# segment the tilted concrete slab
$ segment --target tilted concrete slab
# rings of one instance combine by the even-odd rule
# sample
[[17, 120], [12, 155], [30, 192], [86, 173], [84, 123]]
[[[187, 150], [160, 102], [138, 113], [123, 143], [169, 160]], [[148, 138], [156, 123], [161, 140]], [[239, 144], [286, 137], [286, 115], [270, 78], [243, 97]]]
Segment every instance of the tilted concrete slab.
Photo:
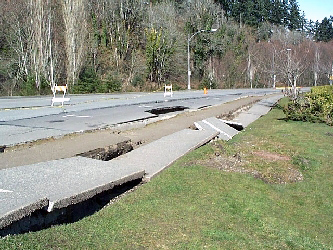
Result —
[[[213, 117], [206, 119], [206, 123], [208, 123], [212, 126], [217, 128], [222, 131], [226, 134], [232, 137], [239, 133], [239, 131], [233, 128], [221, 120], [214, 117]], [[221, 133], [220, 136], [222, 136]]]
[[180, 157], [192, 150], [208, 142], [219, 134], [215, 131], [198, 131], [186, 129], [167, 136], [143, 146], [111, 161], [105, 162], [93, 159], [82, 157], [76, 157], [52, 161], [6, 169], [0, 171], [0, 229], [5, 227], [39, 209], [45, 208], [50, 212], [55, 209], [63, 208], [80, 202], [88, 199], [104, 191], [112, 189], [114, 186], [123, 184], [132, 180], [143, 178], [146, 172], [146, 178], [150, 179], [175, 161]]
[[175, 161], [187, 153], [205, 144], [217, 136], [218, 132], [210, 130], [202, 131], [187, 129], [185, 129], [164, 137], [130, 152], [112, 161], [114, 164], [118, 164], [124, 167], [129, 167], [134, 168], [134, 167], [145, 170], [146, 174], [145, 178], [149, 179], [156, 175]]
[[75, 204], [88, 199], [101, 192], [112, 189], [114, 185], [119, 185], [135, 179], [143, 178], [145, 171], [142, 169], [137, 170], [123, 168], [121, 169], [115, 169], [104, 162], [82, 157], [73, 157], [75, 158], [64, 159], [7, 169], [0, 170], [0, 186], [2, 190], [6, 190], [6, 192], [0, 192], [0, 228], [4, 227], [15, 221], [20, 219], [30, 214], [36, 210], [45, 207], [49, 212], [56, 208], [60, 208]]
[[[255, 104], [248, 110], [240, 113], [234, 120], [230, 121], [231, 124], [235, 124], [238, 127], [247, 127], [248, 125], [269, 112], [279, 99], [281, 99], [283, 95], [278, 95], [276, 96], [270, 97], [266, 99], [261, 100], [261, 101]], [[239, 131], [228, 125], [228, 121], [223, 120], [215, 118], [216, 117], [213, 117], [200, 121], [194, 123], [196, 127], [200, 130], [214, 130], [219, 132], [219, 138], [226, 141], [232, 139], [233, 136], [240, 132]]]
[[207, 130], [211, 130], [215, 131], [219, 133], [218, 137], [223, 140], [225, 140], [227, 141], [233, 138], [233, 136], [240, 132], [226, 124], [221, 120], [214, 117], [212, 117], [201, 121], [195, 122], [195, 126], [200, 130], [200, 129]]

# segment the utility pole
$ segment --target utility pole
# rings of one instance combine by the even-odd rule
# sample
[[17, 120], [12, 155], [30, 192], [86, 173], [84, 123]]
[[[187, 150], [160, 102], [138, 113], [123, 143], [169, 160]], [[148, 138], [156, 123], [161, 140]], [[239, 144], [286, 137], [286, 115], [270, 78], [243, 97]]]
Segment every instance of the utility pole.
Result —
[[189, 33], [188, 36], [188, 44], [187, 48], [188, 58], [188, 90], [192, 89], [191, 88], [190, 81], [191, 74], [190, 65], [190, 42], [193, 37], [198, 34], [202, 32], [215, 32], [218, 30], [216, 29], [212, 29], [210, 30], [200, 30], [196, 32], [195, 32], [191, 37]]
[[275, 88], [276, 86], [276, 81], [275, 66], [275, 56], [276, 50], [274, 49], [272, 60], [272, 67], [273, 81], [273, 86], [271, 87]]
[[329, 82], [332, 87], [333, 75], [333, 63], [332, 61], [331, 73], [330, 77], [330, 81]]

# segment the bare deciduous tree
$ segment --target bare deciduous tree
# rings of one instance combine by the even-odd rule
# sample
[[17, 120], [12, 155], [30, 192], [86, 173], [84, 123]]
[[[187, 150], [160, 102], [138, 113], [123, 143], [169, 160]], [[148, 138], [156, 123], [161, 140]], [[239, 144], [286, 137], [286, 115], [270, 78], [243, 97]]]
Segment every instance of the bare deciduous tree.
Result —
[[63, 21], [64, 19], [65, 28], [64, 32], [67, 60], [66, 68], [67, 74], [67, 83], [75, 85], [79, 73], [81, 68], [84, 61], [84, 57], [86, 52], [86, 40], [88, 32], [87, 25], [87, 0], [63, 0], [62, 3]]
[[31, 48], [31, 57], [32, 69], [34, 72], [35, 82], [37, 87], [39, 87], [41, 83], [41, 77], [44, 77], [49, 83], [52, 88], [55, 84], [55, 67], [56, 61], [55, 54], [55, 50], [54, 46], [55, 42], [53, 38], [52, 20], [53, 16], [51, 1], [49, 0], [31, 0], [29, 4], [31, 29], [32, 36], [30, 48]]

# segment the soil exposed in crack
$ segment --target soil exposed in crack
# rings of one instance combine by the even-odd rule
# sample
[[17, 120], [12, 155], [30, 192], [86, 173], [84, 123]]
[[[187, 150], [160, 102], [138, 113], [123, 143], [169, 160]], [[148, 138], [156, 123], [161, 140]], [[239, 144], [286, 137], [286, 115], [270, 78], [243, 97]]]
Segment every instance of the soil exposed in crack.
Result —
[[99, 148], [92, 150], [88, 150], [90, 151], [80, 154], [77, 155], [79, 156], [86, 157], [99, 160], [105, 161], [109, 161], [129, 152], [133, 150], [133, 146], [131, 142], [129, 141], [123, 141], [125, 142], [120, 142], [114, 145], [111, 145], [103, 148]]
[[25, 165], [33, 164], [46, 161], [72, 157], [98, 148], [104, 148], [119, 143], [130, 140], [135, 148], [186, 128], [190, 128], [194, 122], [214, 116], [219, 117], [223, 117], [236, 111], [243, 107], [249, 106], [258, 101], [267, 98], [267, 96], [253, 96], [255, 97], [242, 98], [234, 101], [192, 112], [185, 111], [172, 118], [155, 122], [140, 128], [124, 130], [113, 128], [69, 135], [56, 139], [53, 138], [15, 147], [7, 148], [0, 155], [1, 169]]

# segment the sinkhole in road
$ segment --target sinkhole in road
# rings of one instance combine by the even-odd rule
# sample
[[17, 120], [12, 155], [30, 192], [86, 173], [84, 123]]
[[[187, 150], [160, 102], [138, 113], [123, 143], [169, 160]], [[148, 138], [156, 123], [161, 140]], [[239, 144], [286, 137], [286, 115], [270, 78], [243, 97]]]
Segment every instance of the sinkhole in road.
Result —
[[184, 111], [185, 109], [189, 109], [188, 107], [182, 106], [174, 106], [170, 107], [164, 107], [156, 108], [149, 110], [145, 111], [148, 112], [152, 114], [157, 115], [169, 113], [180, 111]]
[[133, 150], [133, 144], [130, 139], [126, 141], [120, 142], [116, 144], [108, 146], [103, 148], [98, 148], [76, 155], [79, 156], [100, 160], [105, 161], [109, 161]]

